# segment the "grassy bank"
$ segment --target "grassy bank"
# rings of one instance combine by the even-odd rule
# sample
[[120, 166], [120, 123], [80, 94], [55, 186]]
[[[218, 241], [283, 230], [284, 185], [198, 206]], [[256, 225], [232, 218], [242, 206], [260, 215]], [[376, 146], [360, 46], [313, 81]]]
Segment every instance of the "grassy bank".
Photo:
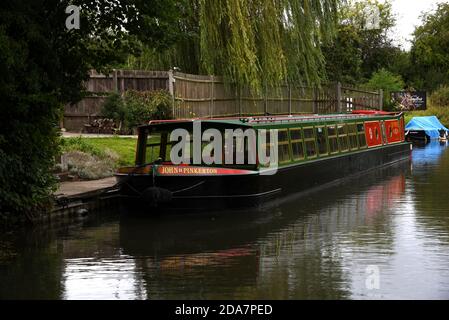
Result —
[[130, 166], [134, 164], [135, 158], [135, 151], [137, 139], [133, 138], [121, 138], [117, 137], [99, 138], [88, 138], [77, 137], [73, 138], [63, 138], [61, 141], [61, 147], [67, 169], [65, 169], [65, 166], [60, 168], [61, 172], [67, 170], [75, 178], [86, 180], [94, 180], [112, 176], [118, 167], [123, 166]]
[[137, 139], [133, 138], [107, 137], [109, 138], [85, 138], [78, 137], [74, 138], [64, 138], [63, 144], [62, 148], [64, 152], [69, 151], [75, 151], [73, 150], [84, 152], [99, 157], [103, 157], [112, 151], [117, 157], [116, 162], [117, 166], [125, 166], [134, 164]]
[[419, 111], [415, 111], [407, 112], [405, 115], [405, 122], [408, 123], [413, 117], [424, 116], [430, 116], [435, 115], [440, 121], [444, 126], [449, 127], [449, 106], [447, 107], [441, 107], [429, 106], [427, 110]]

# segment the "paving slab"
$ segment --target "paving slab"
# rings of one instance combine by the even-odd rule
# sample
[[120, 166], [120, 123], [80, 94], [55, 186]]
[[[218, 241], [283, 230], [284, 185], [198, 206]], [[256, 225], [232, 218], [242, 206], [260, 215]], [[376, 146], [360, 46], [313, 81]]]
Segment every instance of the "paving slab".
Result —
[[103, 179], [98, 180], [82, 181], [69, 181], [60, 183], [58, 189], [56, 193], [57, 196], [73, 196], [86, 193], [95, 191], [100, 190], [114, 186], [116, 182], [115, 176]]

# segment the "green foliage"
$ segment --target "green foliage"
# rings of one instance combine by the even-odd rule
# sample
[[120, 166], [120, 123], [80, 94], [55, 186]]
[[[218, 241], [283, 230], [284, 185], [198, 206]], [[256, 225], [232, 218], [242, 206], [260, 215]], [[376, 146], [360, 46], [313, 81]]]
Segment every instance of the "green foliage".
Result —
[[337, 0], [307, 0], [303, 1], [289, 0], [283, 1], [261, 0], [180, 0], [177, 5], [180, 17], [174, 25], [177, 30], [177, 42], [165, 51], [159, 51], [147, 46], [142, 46], [143, 56], [130, 55], [126, 66], [133, 68], [167, 69], [171, 67], [179, 67], [184, 72], [223, 75], [226, 81], [241, 86], [249, 85], [252, 89], [259, 90], [265, 85], [284, 83], [286, 79], [299, 82], [320, 83], [325, 77], [324, 59], [319, 44], [328, 42], [333, 37], [337, 11]]
[[439, 3], [436, 12], [425, 14], [422, 19], [423, 21], [422, 25], [416, 28], [414, 33], [414, 37], [411, 55], [414, 73], [414, 84], [422, 89], [433, 90], [444, 84], [449, 84], [449, 38], [448, 34], [449, 26], [449, 3]]
[[381, 69], [373, 74], [370, 80], [369, 80], [365, 86], [371, 89], [376, 90], [382, 89], [384, 96], [384, 105], [385, 109], [390, 110], [392, 109], [394, 105], [391, 101], [391, 92], [398, 91], [404, 89], [404, 83], [400, 75], [396, 75], [384, 69]]
[[104, 117], [113, 119], [124, 124], [125, 129], [131, 130], [140, 125], [147, 123], [151, 120], [164, 119], [170, 119], [172, 116], [172, 99], [169, 93], [163, 90], [145, 92], [130, 90], [125, 93], [123, 97], [118, 94], [113, 94], [107, 98], [102, 108], [101, 115]]
[[[22, 216], [48, 208], [50, 194], [55, 188], [55, 179], [50, 172], [54, 165], [54, 159], [59, 151], [58, 123], [60, 119], [62, 106], [69, 102], [75, 102], [83, 95], [83, 81], [87, 79], [89, 69], [94, 68], [100, 71], [108, 70], [112, 65], [123, 62], [128, 54], [139, 50], [138, 43], [152, 43], [153, 47], [158, 48], [169, 45], [174, 38], [172, 22], [176, 20], [178, 12], [174, 8], [174, 0], [139, 1], [109, 0], [102, 1], [66, 0], [18, 0], [13, 2], [4, 0], [0, 5], [0, 95], [1, 99], [0, 110], [0, 214]], [[67, 31], [65, 21], [68, 16], [64, 11], [69, 4], [80, 5], [80, 29]]]
[[326, 59], [326, 70], [329, 80], [352, 84], [354, 85], [359, 84], [360, 79], [362, 79], [362, 52], [360, 44], [361, 40], [355, 28], [349, 25], [339, 24], [337, 31], [337, 36], [333, 43], [323, 47], [323, 52]]
[[159, 91], [144, 92], [132, 91], [128, 91], [125, 93], [124, 100], [125, 107], [127, 111], [126, 113], [125, 122], [127, 128], [131, 129], [146, 123], [151, 120], [162, 119], [170, 119], [172, 116], [172, 97], [165, 91], [161, 90]]
[[[395, 57], [402, 51], [392, 44], [392, 40], [389, 36], [389, 32], [395, 24], [395, 19], [392, 12], [392, 7], [390, 1], [381, 2], [376, 0], [364, 0], [362, 1], [348, 1], [342, 3], [339, 12], [339, 18], [336, 39], [329, 45], [322, 46], [326, 62], [326, 69], [328, 77], [331, 81], [337, 81], [354, 84], [364, 82], [371, 77], [373, 73], [382, 68], [391, 70], [394, 66]], [[369, 25], [369, 19], [368, 12], [374, 13], [378, 12], [379, 16], [378, 25]]]
[[430, 102], [431, 100], [432, 105], [439, 107], [449, 107], [449, 86], [441, 86], [441, 87], [432, 93], [430, 97]]
[[176, 39], [171, 46], [167, 46], [163, 51], [149, 44], [140, 43], [140, 51], [138, 55], [131, 54], [124, 65], [117, 66], [127, 69], [152, 70], [167, 70], [174, 67], [180, 68], [183, 72], [197, 74], [205, 72], [201, 65], [200, 46], [199, 5], [197, 0], [178, 0], [176, 3], [176, 10], [178, 17], [172, 27], [175, 29]]
[[101, 116], [105, 118], [112, 119], [113, 119], [119, 122], [123, 122], [125, 120], [126, 116], [126, 110], [123, 99], [119, 93], [113, 93], [107, 97], [102, 107], [101, 112]]
[[334, 33], [335, 20], [337, 8], [337, 0], [313, 0], [295, 1], [291, 0], [275, 2], [268, 0], [221, 0], [217, 1], [207, 0], [201, 0], [199, 16], [200, 34], [200, 47], [203, 64], [208, 73], [222, 75], [229, 81], [239, 85], [248, 85], [254, 89], [261, 88], [264, 84], [273, 85], [281, 83], [286, 80], [310, 83], [319, 83], [324, 77], [324, 62], [320, 46], [315, 45], [330, 40]]

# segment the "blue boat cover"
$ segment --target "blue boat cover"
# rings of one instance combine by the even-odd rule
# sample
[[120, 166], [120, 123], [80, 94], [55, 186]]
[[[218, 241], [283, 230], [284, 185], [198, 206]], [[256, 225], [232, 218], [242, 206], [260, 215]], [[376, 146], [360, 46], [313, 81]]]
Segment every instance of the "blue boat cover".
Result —
[[432, 139], [439, 138], [439, 130], [444, 129], [448, 134], [449, 130], [443, 125], [442, 125], [436, 116], [425, 116], [421, 117], [413, 117], [410, 121], [405, 128], [406, 131], [424, 131]]

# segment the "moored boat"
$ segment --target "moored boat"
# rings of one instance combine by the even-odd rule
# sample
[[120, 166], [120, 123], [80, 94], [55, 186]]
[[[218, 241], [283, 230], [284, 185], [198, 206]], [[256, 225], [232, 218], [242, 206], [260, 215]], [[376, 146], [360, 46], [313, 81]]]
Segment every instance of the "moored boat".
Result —
[[[329, 182], [354, 174], [409, 158], [411, 153], [411, 145], [405, 141], [403, 114], [369, 111], [356, 111], [351, 114], [243, 117], [234, 118], [154, 121], [139, 128], [135, 166], [120, 168], [116, 175], [121, 191], [122, 198], [151, 211], [177, 210], [192, 209], [196, 211], [251, 207], [298, 192], [307, 191]], [[207, 132], [222, 133], [222, 141], [213, 148], [207, 147], [208, 142], [217, 142], [218, 138], [204, 139]], [[182, 138], [173, 139], [174, 132], [180, 129], [186, 132], [185, 141], [189, 142], [186, 148], [177, 148]], [[274, 164], [262, 161], [265, 153], [276, 160]], [[239, 144], [237, 134], [228, 138], [228, 132], [244, 133]], [[182, 157], [185, 161], [181, 163], [172, 159], [187, 150]], [[200, 134], [200, 141], [195, 141], [195, 131]], [[254, 139], [248, 134], [251, 130], [255, 132]], [[239, 152], [243, 152], [243, 157], [238, 159]], [[256, 155], [250, 156], [255, 149]]]
[[438, 119], [436, 116], [423, 116], [421, 117], [413, 117], [410, 121], [405, 128], [405, 136], [407, 141], [421, 141], [427, 143], [433, 140], [438, 140], [446, 143], [449, 131]]

